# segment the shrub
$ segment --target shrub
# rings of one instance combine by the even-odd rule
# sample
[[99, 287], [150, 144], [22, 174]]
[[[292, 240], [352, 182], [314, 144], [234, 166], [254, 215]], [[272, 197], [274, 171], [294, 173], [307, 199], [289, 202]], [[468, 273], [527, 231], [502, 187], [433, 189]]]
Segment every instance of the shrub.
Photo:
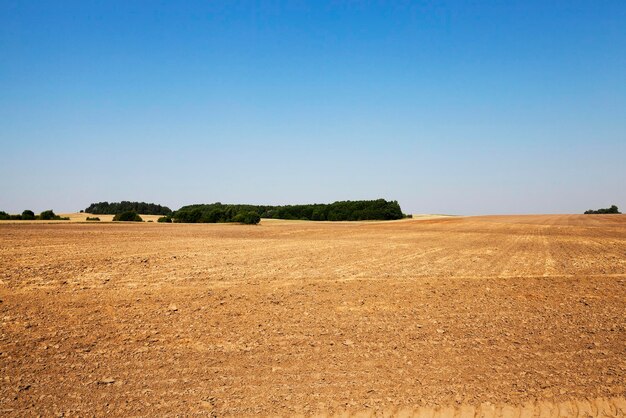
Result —
[[86, 220], [89, 221], [100, 221], [100, 218], [98, 217], [87, 217]]
[[56, 215], [52, 210], [49, 210], [41, 212], [41, 214], [36, 217], [36, 219], [43, 220], [69, 220], [69, 217], [63, 217]]
[[135, 212], [131, 211], [130, 211], [119, 214], [116, 214], [113, 219], [113, 221], [124, 221], [141, 222], [143, 221], [141, 217]]
[[10, 219], [10, 215], [7, 213], [3, 211], [0, 211], [0, 220], [8, 220]]
[[41, 220], [54, 220], [60, 218], [52, 211], [54, 210], [47, 210], [40, 213], [39, 218]]
[[33, 211], [29, 210], [24, 210], [22, 213], [21, 218], [19, 219], [26, 220], [33, 220], [35, 219], [35, 215]]
[[244, 224], [252, 224], [254, 225], [259, 223], [261, 219], [257, 212], [247, 211], [249, 212], [243, 212], [236, 215], [233, 219], [234, 222], [238, 222]]
[[172, 222], [172, 218], [168, 216], [164, 216], [157, 219], [157, 222], [162, 223], [170, 223]]

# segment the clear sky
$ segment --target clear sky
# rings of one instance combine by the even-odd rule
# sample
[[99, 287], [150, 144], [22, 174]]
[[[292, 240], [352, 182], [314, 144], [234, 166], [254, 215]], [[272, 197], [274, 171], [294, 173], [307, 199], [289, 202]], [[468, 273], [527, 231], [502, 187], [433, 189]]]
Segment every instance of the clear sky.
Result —
[[516, 213], [575, 213], [616, 204], [626, 210], [626, 1], [400, 1], [396, 2], [248, 1], [5, 1], [0, 1], [0, 210], [16, 213], [25, 209], [75, 211], [97, 201], [139, 200], [163, 204], [175, 209], [185, 204], [214, 202], [283, 204], [378, 198], [397, 199], [405, 212], [469, 214]]

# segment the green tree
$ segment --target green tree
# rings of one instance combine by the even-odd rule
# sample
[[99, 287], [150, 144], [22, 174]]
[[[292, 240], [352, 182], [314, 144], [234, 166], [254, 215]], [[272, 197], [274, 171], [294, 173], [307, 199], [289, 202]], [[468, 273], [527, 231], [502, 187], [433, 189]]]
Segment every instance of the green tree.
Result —
[[233, 219], [234, 222], [242, 223], [243, 224], [254, 224], [254, 225], [259, 223], [261, 219], [259, 214], [255, 212], [251, 211], [247, 211], [249, 212], [242, 212], [237, 214]]
[[47, 210], [40, 213], [39, 218], [41, 220], [54, 220], [60, 218], [52, 211], [54, 210]]

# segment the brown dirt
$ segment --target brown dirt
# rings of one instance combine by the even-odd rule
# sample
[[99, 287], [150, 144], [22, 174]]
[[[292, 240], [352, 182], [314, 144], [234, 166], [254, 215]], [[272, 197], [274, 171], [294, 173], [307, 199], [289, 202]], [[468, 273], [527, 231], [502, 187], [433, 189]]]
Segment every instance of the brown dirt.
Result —
[[67, 415], [79, 416], [214, 415], [220, 416], [313, 414], [438, 416], [624, 416], [626, 386], [626, 215], [578, 216], [557, 215], [447, 218], [392, 222], [351, 223], [263, 222], [259, 226], [158, 224], [0, 223], [0, 416]]

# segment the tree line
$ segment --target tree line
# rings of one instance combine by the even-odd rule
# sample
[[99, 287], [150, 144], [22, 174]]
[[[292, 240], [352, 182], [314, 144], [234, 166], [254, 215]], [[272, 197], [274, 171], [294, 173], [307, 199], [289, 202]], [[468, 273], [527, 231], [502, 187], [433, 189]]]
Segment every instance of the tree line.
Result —
[[55, 214], [52, 210], [48, 210], [44, 211], [37, 215], [31, 210], [25, 210], [20, 214], [16, 214], [12, 215], [7, 213], [3, 211], [0, 211], [0, 220], [69, 220], [69, 217], [62, 217]]
[[184, 223], [220, 223], [237, 222], [249, 224], [256, 224], [260, 222], [260, 217], [254, 205], [225, 205], [218, 202], [211, 204], [201, 204], [184, 206], [172, 214], [169, 220], [165, 220], [159, 219], [159, 222], [166, 222], [170, 221]]
[[172, 211], [170, 208], [153, 203], [125, 201], [117, 202], [110, 202], [112, 203], [106, 202], [93, 203], [86, 208], [84, 212], [92, 214], [111, 214], [115, 215], [127, 212], [132, 212], [150, 215], [171, 215]]
[[603, 208], [595, 210], [591, 210], [591, 209], [584, 212], [584, 214], [621, 214], [621, 212], [619, 212], [617, 205], [613, 205], [609, 208]]
[[224, 204], [219, 202], [208, 204], [199, 204], [185, 206], [174, 212], [170, 217], [174, 222], [195, 223], [237, 222], [250, 223], [257, 223], [262, 218], [297, 220], [328, 221], [390, 220], [401, 219], [407, 216], [403, 214], [397, 201], [389, 201], [382, 199], [375, 200], [351, 201], [340, 201], [328, 204], [311, 204], [278, 206], [262, 205]]
[[[92, 214], [114, 214], [113, 221], [143, 221], [137, 213], [163, 215], [157, 222], [204, 223], [221, 223], [232, 222], [248, 224], [258, 224], [261, 218], [319, 221], [350, 221], [373, 220], [390, 220], [401, 219], [410, 215], [404, 215], [397, 201], [388, 201], [384, 199], [375, 200], [347, 201], [339, 201], [328, 204], [272, 205], [223, 204], [219, 202], [208, 204], [199, 204], [183, 206], [176, 211], [172, 211], [167, 207], [152, 203], [123, 201], [119, 202], [105, 202], [93, 203], [83, 211]], [[53, 211], [45, 211], [36, 216], [32, 211], [26, 210], [20, 215], [11, 215], [0, 211], [0, 219], [31, 220], [40, 219], [44, 220], [65, 219], [55, 215]], [[99, 220], [99, 218], [88, 218], [87, 220]]]

